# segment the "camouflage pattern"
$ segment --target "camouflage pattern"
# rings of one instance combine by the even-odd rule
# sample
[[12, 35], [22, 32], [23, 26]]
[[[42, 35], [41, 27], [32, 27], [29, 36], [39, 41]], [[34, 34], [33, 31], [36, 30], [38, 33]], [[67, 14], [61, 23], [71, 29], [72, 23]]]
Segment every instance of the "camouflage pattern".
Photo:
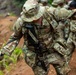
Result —
[[[59, 8], [55, 10], [55, 16], [57, 20], [65, 20], [73, 14], [74, 14], [74, 11], [68, 10], [64, 8]], [[66, 14], [65, 15], [65, 13], [66, 13]]]
[[66, 2], [63, 0], [53, 0], [52, 5], [57, 6], [60, 4], [64, 4]]
[[53, 0], [52, 5], [53, 7], [64, 8], [68, 9], [69, 8], [69, 4], [67, 4], [66, 0]]
[[42, 6], [47, 6], [47, 7], [51, 5], [48, 3], [48, 0], [39, 0], [39, 4]]
[[[32, 68], [35, 74], [36, 75], [47, 75], [48, 69], [49, 69], [49, 65], [50, 63], [53, 64], [56, 69], [57, 73], [61, 75], [67, 75], [65, 74], [69, 71], [67, 70], [68, 66], [66, 69], [65, 61], [66, 57], [69, 53], [69, 51], [66, 41], [63, 37], [64, 30], [63, 32], [62, 29], [64, 26], [62, 22], [59, 20], [67, 19], [65, 18], [64, 17], [64, 16], [61, 18], [62, 17], [55, 12], [58, 12], [62, 13], [63, 11], [61, 12], [61, 10], [59, 10], [55, 8], [54, 8], [50, 10], [50, 8], [46, 10], [46, 7], [43, 7], [41, 5], [40, 9], [43, 8], [44, 11], [42, 12], [39, 11], [39, 12], [35, 14], [35, 16], [28, 17], [24, 14], [26, 13], [24, 9], [23, 12], [14, 25], [13, 30], [14, 28], [14, 32], [12, 36], [11, 34], [11, 37], [8, 42], [1, 50], [2, 54], [6, 54], [9, 55], [13, 52], [15, 48], [18, 44], [22, 36], [23, 38], [24, 36], [24, 42], [23, 49], [22, 49], [25, 56], [25, 60], [28, 65]], [[45, 45], [46, 48], [45, 48], [41, 50], [45, 52], [41, 53], [42, 55], [43, 56], [39, 56], [35, 51], [35, 47], [32, 45], [27, 36], [28, 30], [26, 27], [27, 24], [33, 24], [34, 26], [35, 32], [37, 36], [37, 37], [41, 43]], [[29, 11], [28, 8], [32, 9], [28, 6], [27, 11], [27, 12]], [[59, 17], [58, 21], [56, 21], [57, 19], [55, 18]], [[26, 4], [25, 7], [27, 7]], [[42, 13], [41, 14], [41, 15], [38, 14]], [[50, 14], [50, 15], [48, 14], [49, 12]], [[34, 38], [33, 36], [32, 38]], [[45, 66], [45, 70], [44, 68]], [[56, 16], [53, 16], [54, 15]], [[67, 18], [67, 15], [66, 16]]]
[[[68, 19], [70, 15], [71, 16], [75, 13], [73, 11], [65, 9], [66, 8], [59, 8], [57, 9], [53, 9], [52, 15], [53, 14], [54, 15], [54, 19], [51, 23], [52, 27], [53, 27], [55, 31], [54, 35], [55, 33], [54, 37], [54, 41], [55, 40], [52, 46], [55, 51], [56, 51], [61, 55], [62, 55], [65, 61], [65, 64], [63, 65], [66, 65], [64, 68], [60, 66], [56, 65], [61, 69], [56, 68], [59, 73], [58, 75], [60, 74], [61, 75], [67, 75], [68, 71], [69, 73], [70, 68], [68, 64], [73, 51], [75, 47], [74, 44], [72, 44], [73, 41], [76, 42], [76, 40], [70, 40], [71, 42], [72, 43], [68, 43], [69, 36], [70, 34], [68, 33], [71, 33], [71, 28], [72, 28], [72, 31], [74, 29], [75, 30], [75, 25], [74, 23], [74, 27], [73, 29], [71, 26], [73, 26], [73, 24], [70, 23], [70, 21], [72, 20]], [[74, 39], [76, 38], [75, 33], [73, 35], [74, 35]], [[51, 8], [49, 10], [51, 13]], [[72, 34], [70, 37], [72, 37], [73, 39]], [[66, 70], [63, 69], [66, 68]], [[64, 72], [65, 71], [67, 72]]]
[[40, 2], [48, 2], [48, 0], [40, 0]]
[[[12, 36], [11, 34], [11, 37], [8, 42], [1, 50], [2, 54], [5, 54], [9, 55], [13, 52], [15, 47], [17, 46], [19, 41], [20, 41], [21, 37], [24, 37], [24, 42], [23, 51], [25, 56], [25, 60], [28, 65], [32, 68], [35, 74], [36, 75], [44, 75], [48, 72], [46, 71], [42, 68], [42, 63], [38, 61], [40, 60], [44, 61], [44, 60], [46, 56], [47, 54], [48, 56], [49, 51], [43, 53], [43, 57], [39, 56], [38, 57], [37, 59], [37, 53], [36, 55], [34, 46], [30, 45], [30, 42], [27, 36], [27, 31], [28, 31], [26, 27], [26, 25], [30, 23], [34, 24], [36, 25], [34, 25], [37, 36], [40, 42], [45, 44], [47, 49], [48, 47], [49, 49], [49, 44], [53, 43], [52, 42], [52, 34], [50, 30], [50, 26], [48, 22], [44, 17], [43, 15], [45, 12], [44, 13], [40, 12], [37, 13], [41, 15], [35, 15], [34, 17], [26, 18], [26, 14], [25, 16], [24, 13], [26, 13], [23, 9], [23, 13], [22, 15], [21, 13], [21, 18], [20, 16], [14, 25], [14, 28], [13, 26], [14, 32]], [[44, 8], [43, 6], [42, 8]]]
[[76, 48], [76, 33], [75, 35], [76, 31], [76, 20], [71, 20], [70, 23], [70, 31], [71, 31], [69, 35], [68, 41], [67, 42], [72, 44], [73, 43]]
[[[32, 68], [35, 74], [36, 75], [45, 75], [46, 71], [42, 69], [44, 68], [41, 67], [41, 62], [37, 62], [40, 60], [43, 60], [43, 62], [45, 58], [46, 60], [46, 55], [48, 55], [49, 51], [49, 50], [47, 52], [43, 53], [43, 57], [38, 56], [38, 60], [36, 57], [37, 57], [37, 53], [36, 55], [35, 50], [33, 46], [29, 44], [31, 43], [27, 41], [29, 41], [27, 37], [27, 29], [25, 27], [27, 23], [26, 22], [21, 16], [20, 19], [19, 17], [14, 26], [14, 32], [15, 32], [11, 37], [7, 44], [5, 44], [7, 45], [3, 47], [1, 51], [2, 51], [3, 54], [7, 54], [7, 52], [9, 56], [11, 54], [13, 52], [14, 48], [15, 47], [16, 47], [21, 37], [24, 36], [24, 42], [23, 51], [25, 55], [25, 60], [28, 65]], [[39, 20], [35, 21], [32, 22], [36, 25], [35, 28], [37, 27], [37, 31], [36, 29], [37, 35], [38, 37], [41, 42], [45, 44], [48, 49], [49, 49], [49, 46], [51, 44], [52, 40], [52, 34], [51, 36], [52, 33], [50, 31], [50, 26], [46, 19], [43, 18], [45, 17], [41, 17]], [[11, 51], [11, 49], [9, 49], [9, 45], [12, 45], [10, 47], [12, 48], [12, 52]], [[49, 65], [49, 62], [45, 64], [47, 64], [46, 66], [46, 68], [48, 64]], [[13, 42], [16, 41], [16, 43]], [[13, 48], [11, 47], [14, 46]]]
[[72, 0], [68, 1], [68, 2], [64, 7], [64, 8], [69, 9], [70, 5], [70, 3], [73, 1]]

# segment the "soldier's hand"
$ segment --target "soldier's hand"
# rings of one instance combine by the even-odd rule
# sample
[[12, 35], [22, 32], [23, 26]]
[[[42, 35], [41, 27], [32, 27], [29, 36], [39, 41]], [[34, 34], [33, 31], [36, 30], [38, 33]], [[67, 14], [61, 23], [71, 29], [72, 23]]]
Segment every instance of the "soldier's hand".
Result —
[[4, 58], [4, 54], [1, 53], [1, 50], [0, 52], [0, 61]]

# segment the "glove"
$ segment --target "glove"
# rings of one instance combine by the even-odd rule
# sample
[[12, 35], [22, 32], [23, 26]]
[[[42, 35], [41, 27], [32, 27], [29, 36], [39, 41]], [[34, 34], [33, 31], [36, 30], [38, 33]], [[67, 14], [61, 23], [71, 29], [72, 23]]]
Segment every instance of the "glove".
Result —
[[1, 53], [1, 50], [0, 52], [0, 61], [4, 58], [4, 54]]

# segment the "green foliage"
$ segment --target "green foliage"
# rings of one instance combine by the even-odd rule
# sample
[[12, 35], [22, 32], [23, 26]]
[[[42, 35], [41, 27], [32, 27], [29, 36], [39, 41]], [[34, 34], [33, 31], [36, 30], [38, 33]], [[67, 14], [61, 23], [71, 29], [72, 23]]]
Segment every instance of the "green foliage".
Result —
[[[12, 58], [11, 58], [13, 62], [16, 63], [19, 58], [22, 52], [22, 50], [20, 48], [16, 48], [13, 53], [13, 51]], [[12, 58], [14, 58], [12, 59]], [[14, 59], [14, 60], [13, 59]]]
[[14, 0], [14, 2], [13, 3], [17, 6], [21, 8], [22, 8], [23, 4], [27, 1], [25, 0]]
[[1, 71], [0, 70], [0, 75], [4, 75], [5, 74]]
[[16, 14], [15, 14], [11, 12], [11, 13], [8, 14], [11, 16], [16, 16]]
[[48, 0], [49, 4], [51, 4], [53, 0]]
[[[1, 61], [0, 62], [0, 67], [3, 71], [3, 69], [7, 69], [9, 72], [11, 69], [12, 68], [8, 65], [12, 63], [16, 64], [18, 60], [19, 59], [21, 54], [22, 54], [22, 50], [20, 48], [16, 48], [12, 54], [11, 56], [4, 55], [4, 59]], [[0, 73], [2, 75], [4, 74], [2, 74]], [[1, 72], [2, 72], [2, 71], [1, 70]]]

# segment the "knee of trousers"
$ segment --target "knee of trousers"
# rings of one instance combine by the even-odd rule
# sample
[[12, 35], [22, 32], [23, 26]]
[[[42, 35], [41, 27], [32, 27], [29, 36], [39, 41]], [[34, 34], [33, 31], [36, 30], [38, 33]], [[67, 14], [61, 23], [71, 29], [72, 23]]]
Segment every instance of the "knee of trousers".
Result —
[[57, 74], [58, 75], [68, 75], [68, 74], [70, 70], [67, 68], [69, 70], [67, 71], [64, 66], [55, 65], [54, 67], [55, 67]]
[[63, 66], [64, 65], [64, 61], [59, 54], [55, 53], [50, 53], [52, 54], [47, 55], [45, 61], [44, 61], [47, 66], [50, 64]]

